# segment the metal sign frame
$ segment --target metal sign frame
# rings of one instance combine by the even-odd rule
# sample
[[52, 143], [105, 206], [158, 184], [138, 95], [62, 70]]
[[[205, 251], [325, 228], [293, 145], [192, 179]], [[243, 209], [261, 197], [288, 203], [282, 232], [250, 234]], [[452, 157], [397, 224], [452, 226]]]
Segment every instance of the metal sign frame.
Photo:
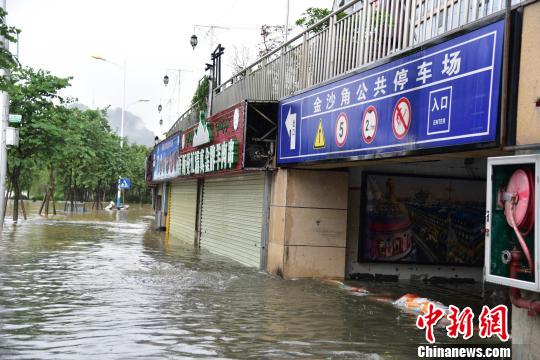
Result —
[[[277, 161], [280, 166], [297, 163], [308, 164], [312, 163], [346, 161], [437, 153], [442, 152], [447, 152], [450, 147], [455, 151], [493, 147], [499, 145], [499, 120], [501, 93], [502, 46], [504, 31], [504, 24], [500, 16], [494, 16], [471, 27], [439, 38], [421, 47], [397, 55], [376, 63], [359, 71], [323, 84], [287, 98], [280, 101]], [[296, 102], [300, 104], [301, 110], [304, 105], [301, 101], [318, 93], [326, 94], [332, 88], [339, 90], [346, 84], [350, 82], [359, 82], [366, 73], [368, 77], [382, 68], [386, 71], [394, 65], [389, 63], [396, 62], [399, 66], [400, 60], [412, 58], [418, 60], [418, 54], [430, 54], [429, 50], [437, 46], [444, 48], [445, 43], [453, 41], [459, 43], [461, 35], [466, 38], [473, 36], [468, 34], [475, 32], [482, 34], [483, 29], [496, 27], [496, 33], [492, 50], [498, 54], [488, 57], [493, 63], [491, 71], [497, 79], [490, 82], [494, 94], [493, 101], [488, 107], [491, 119], [488, 128], [489, 136], [481, 139], [475, 139], [469, 135], [470, 141], [454, 142], [448, 141], [435, 147], [423, 146], [416, 146], [416, 141], [408, 141], [404, 146], [384, 144], [378, 148], [386, 146], [385, 150], [369, 152], [369, 144], [364, 144], [362, 149], [356, 143], [353, 148], [335, 149], [319, 154], [315, 151], [306, 153], [304, 157], [293, 155], [288, 157], [286, 150], [284, 153], [284, 136], [288, 142], [289, 135], [285, 127], [286, 113], [291, 109], [286, 105]], [[343, 108], [335, 107], [331, 118], [324, 118], [328, 122], [326, 129], [331, 129], [336, 116], [341, 112]], [[296, 114], [296, 121], [298, 125], [295, 130], [297, 135], [302, 128], [302, 112]], [[364, 104], [354, 103], [349, 107], [358, 107], [363, 113], [364, 107], [369, 106], [373, 99], [369, 99]], [[325, 136], [330, 139], [334, 138], [334, 131], [326, 131]], [[349, 137], [356, 136], [359, 129], [350, 130]], [[428, 90], [441, 90], [445, 86], [433, 87], [427, 86]], [[299, 135], [296, 139], [296, 148], [300, 148], [299, 143], [303, 138]], [[356, 116], [349, 116], [349, 121], [361, 122]], [[379, 127], [385, 119], [379, 113]], [[392, 79], [387, 79], [388, 85], [393, 87]], [[450, 111], [459, 111], [458, 107]], [[424, 121], [423, 117], [415, 121]], [[434, 131], [430, 136], [437, 136]], [[310, 112], [307, 116], [314, 116]]]
[[488, 158], [487, 169], [486, 204], [486, 225], [485, 248], [485, 280], [488, 282], [515, 287], [526, 290], [540, 291], [540, 257], [538, 253], [540, 250], [540, 212], [537, 205], [535, 206], [534, 223], [534, 251], [534, 282], [522, 280], [491, 274], [491, 262], [492, 228], [492, 203], [493, 199], [492, 195], [493, 187], [492, 179], [493, 173], [493, 166], [506, 165], [531, 164], [535, 166], [535, 204], [539, 204], [540, 198], [540, 183], [539, 179], [540, 163], [540, 155], [536, 154], [532, 155], [518, 155]]

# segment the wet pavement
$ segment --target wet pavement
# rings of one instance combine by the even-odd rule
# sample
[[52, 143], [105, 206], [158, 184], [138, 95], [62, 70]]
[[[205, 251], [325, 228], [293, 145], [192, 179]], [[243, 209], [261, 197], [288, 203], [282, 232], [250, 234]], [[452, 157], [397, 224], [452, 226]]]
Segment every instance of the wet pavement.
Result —
[[[190, 247], [164, 241], [162, 233], [152, 231], [151, 210], [132, 207], [128, 212], [59, 216], [47, 219], [34, 216], [16, 227], [7, 223], [0, 244], [0, 358], [19, 359], [128, 359], [197, 358], [287, 358], [298, 357], [366, 359], [401, 359], [416, 358], [417, 345], [424, 342], [423, 333], [414, 327], [415, 317], [401, 312], [390, 305], [367, 297], [354, 296], [333, 286], [313, 280], [285, 281], [203, 251], [199, 252]], [[375, 285], [386, 295], [397, 297], [410, 289], [408, 284]], [[456, 298], [456, 291], [440, 288], [441, 300]], [[460, 297], [462, 302], [469, 302], [466, 297]]]

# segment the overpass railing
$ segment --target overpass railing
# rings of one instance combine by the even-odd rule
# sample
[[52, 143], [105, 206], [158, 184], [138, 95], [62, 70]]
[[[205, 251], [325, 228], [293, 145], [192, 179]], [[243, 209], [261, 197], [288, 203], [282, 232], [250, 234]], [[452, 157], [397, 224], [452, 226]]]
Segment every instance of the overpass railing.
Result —
[[[353, 0], [239, 72], [224, 82], [214, 90], [212, 109], [213, 114], [245, 99], [266, 100], [276, 100], [350, 72], [363, 66], [405, 50], [415, 47], [428, 40], [505, 9], [506, 0]], [[513, 4], [521, 1], [513, 0]]]

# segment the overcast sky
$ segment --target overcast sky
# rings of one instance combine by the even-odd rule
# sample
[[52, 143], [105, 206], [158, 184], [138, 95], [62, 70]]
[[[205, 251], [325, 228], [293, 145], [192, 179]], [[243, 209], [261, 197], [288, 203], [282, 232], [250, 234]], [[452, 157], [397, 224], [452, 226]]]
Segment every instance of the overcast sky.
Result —
[[[176, 79], [177, 73], [169, 71], [171, 81], [166, 88], [162, 81], [167, 69], [184, 69], [188, 71], [182, 73], [180, 93], [182, 113], [187, 108], [197, 83], [204, 73], [204, 63], [209, 61], [211, 39], [207, 28], [200, 27], [194, 29], [194, 25], [211, 25], [230, 28], [214, 30], [214, 44], [221, 43], [226, 48], [224, 57], [223, 80], [231, 75], [231, 63], [236, 48], [247, 47], [254, 59], [256, 54], [255, 46], [260, 41], [259, 28], [262, 24], [283, 25], [285, 21], [286, 0], [261, 1], [257, 0], [199, 0], [195, 1], [165, 0], [142, 1], [133, 0], [7, 0], [8, 23], [21, 29], [19, 44], [19, 56], [23, 65], [50, 70], [55, 76], [73, 76], [72, 85], [64, 94], [78, 98], [80, 102], [92, 107], [121, 106], [122, 98], [121, 70], [113, 65], [92, 59], [90, 55], [98, 55], [118, 63], [127, 62], [127, 90], [126, 101], [129, 111], [143, 118], [148, 128], [160, 134], [158, 104], [163, 104], [164, 132], [172, 124], [170, 119], [178, 116]], [[291, 25], [307, 7], [332, 7], [332, 0], [290, 0], [290, 21]], [[190, 47], [189, 40], [194, 31], [199, 39], [199, 44], [195, 50]], [[150, 99], [149, 103], [135, 103], [140, 99]]]

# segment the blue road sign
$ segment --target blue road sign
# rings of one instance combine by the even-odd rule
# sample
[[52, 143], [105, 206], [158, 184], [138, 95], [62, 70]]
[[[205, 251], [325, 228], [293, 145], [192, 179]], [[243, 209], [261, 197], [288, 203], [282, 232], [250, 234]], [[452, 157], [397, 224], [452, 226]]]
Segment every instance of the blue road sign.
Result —
[[130, 189], [130, 179], [128, 178], [120, 178], [119, 181], [119, 188], [122, 189]]
[[279, 101], [278, 165], [341, 158], [372, 158], [382, 154], [389, 156], [396, 152], [474, 144], [495, 144], [497, 133], [504, 25], [502, 20], [398, 59]]

